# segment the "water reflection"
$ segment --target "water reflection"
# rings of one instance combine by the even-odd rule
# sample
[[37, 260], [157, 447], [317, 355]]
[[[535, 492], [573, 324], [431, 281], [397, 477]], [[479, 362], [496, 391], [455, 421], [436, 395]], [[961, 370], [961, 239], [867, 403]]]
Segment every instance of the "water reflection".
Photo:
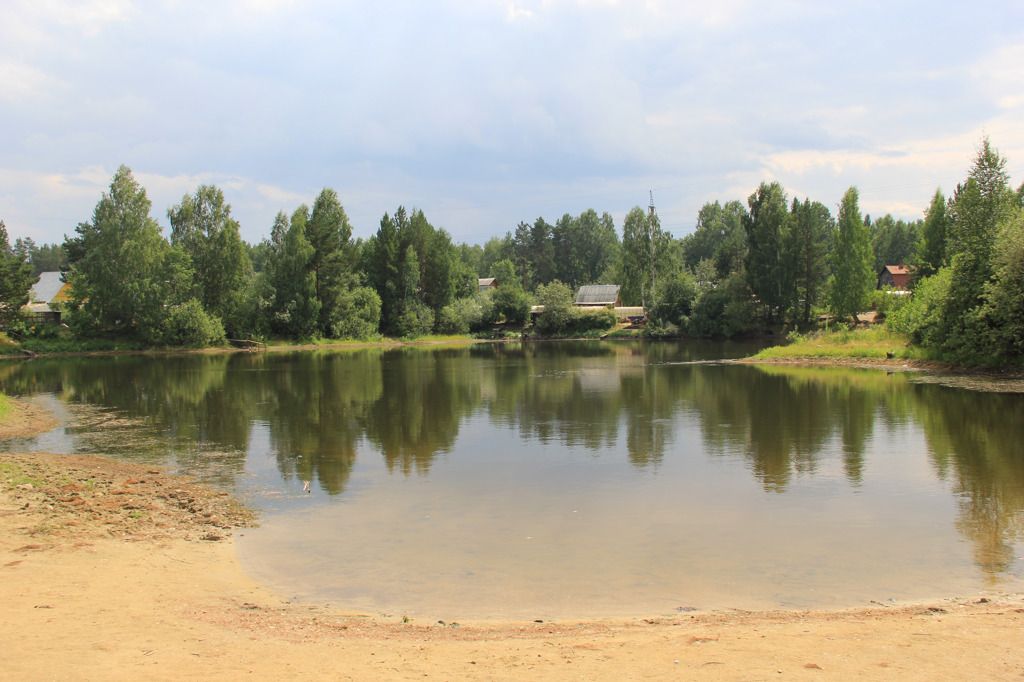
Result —
[[[12, 395], [54, 395], [75, 415], [65, 428], [66, 448], [158, 462], [225, 484], [245, 475], [254, 451], [264, 446], [281, 482], [313, 481], [317, 489], [338, 500], [347, 494], [354, 474], [381, 463], [388, 476], [433, 481], [440, 460], [524, 458], [523, 467], [536, 465], [521, 450], [525, 445], [578, 473], [583, 487], [588, 460], [624, 463], [645, 481], [682, 476], [714, 478], [724, 466], [734, 487], [738, 476], [752, 477], [761, 495], [781, 500], [814, 486], [827, 487], [832, 500], [842, 491], [884, 505], [882, 494], [907, 496], [924, 487], [914, 466], [920, 460], [956, 507], [955, 530], [971, 542], [973, 562], [989, 577], [1013, 572], [1024, 525], [1024, 395], [980, 393], [915, 382], [913, 376], [870, 370], [701, 364], [702, 360], [746, 354], [746, 348], [711, 345], [588, 342], [478, 345], [443, 348], [416, 347], [292, 353], [69, 358], [0, 363], [0, 388]], [[468, 453], [459, 450], [470, 429], [482, 446]], [[0, 443], [2, 449], [26, 449], [28, 443]], [[926, 452], [906, 452], [921, 440]], [[524, 486], [541, 485], [524, 474]], [[892, 469], [905, 479], [878, 473]]]

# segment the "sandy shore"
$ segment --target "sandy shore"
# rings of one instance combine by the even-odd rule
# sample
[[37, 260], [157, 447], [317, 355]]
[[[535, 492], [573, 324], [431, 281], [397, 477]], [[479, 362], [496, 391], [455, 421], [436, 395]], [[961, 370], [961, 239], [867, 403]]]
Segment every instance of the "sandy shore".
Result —
[[[996, 599], [958, 598], [932, 604], [830, 612], [720, 612], [681, 614], [672, 618], [556, 623], [469, 622], [440, 624], [347, 614], [315, 604], [290, 603], [251, 580], [237, 564], [233, 536], [244, 531], [252, 517], [224, 494], [149, 468], [94, 457], [0, 454], [0, 678], [23, 680], [197, 679], [276, 678], [291, 679], [576, 679], [599, 680], [662, 679], [1010, 679], [1024, 675], [1024, 598], [1017, 594]], [[0, 427], [7, 436], [34, 431], [47, 417], [22, 407]]]

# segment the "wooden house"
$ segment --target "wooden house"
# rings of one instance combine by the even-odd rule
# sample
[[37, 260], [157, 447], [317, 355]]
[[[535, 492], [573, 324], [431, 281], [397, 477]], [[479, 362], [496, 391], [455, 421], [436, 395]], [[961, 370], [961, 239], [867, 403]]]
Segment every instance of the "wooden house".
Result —
[[912, 274], [910, 270], [902, 264], [897, 265], [886, 265], [878, 272], [877, 289], [882, 289], [886, 287], [890, 287], [898, 290], [909, 291]]
[[70, 284], [61, 281], [61, 272], [43, 272], [31, 289], [29, 303], [22, 308], [28, 323], [61, 323], [61, 303], [65, 302], [70, 300]]

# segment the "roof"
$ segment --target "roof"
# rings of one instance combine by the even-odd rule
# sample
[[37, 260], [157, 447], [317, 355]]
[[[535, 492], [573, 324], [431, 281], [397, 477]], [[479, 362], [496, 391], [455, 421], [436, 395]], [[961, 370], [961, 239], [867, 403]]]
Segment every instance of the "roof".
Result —
[[883, 267], [883, 271], [887, 271], [893, 275], [911, 275], [909, 270], [905, 265], [899, 264], [901, 265], [887, 265]]
[[30, 301], [34, 302], [47, 303], [55, 299], [60, 291], [66, 284], [60, 280], [62, 274], [58, 271], [53, 272], [44, 272], [39, 275], [39, 279], [30, 291]]
[[478, 286], [496, 286], [496, 278], [478, 278]]
[[588, 285], [580, 287], [575, 304], [578, 305], [613, 305], [617, 303], [620, 287], [620, 285]]

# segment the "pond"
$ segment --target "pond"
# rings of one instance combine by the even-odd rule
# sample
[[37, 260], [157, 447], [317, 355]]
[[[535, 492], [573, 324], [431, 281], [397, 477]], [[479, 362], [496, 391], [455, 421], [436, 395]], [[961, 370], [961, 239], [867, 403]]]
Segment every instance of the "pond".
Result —
[[88, 452], [157, 464], [233, 490], [261, 511], [261, 525], [238, 539], [239, 556], [250, 574], [289, 597], [321, 601], [356, 612], [445, 619], [537, 619], [667, 615], [695, 609], [830, 608], [1024, 590], [1024, 395], [955, 389], [910, 373], [867, 369], [737, 365], [716, 361], [748, 355], [750, 348], [736, 343], [563, 342], [232, 354], [66, 358], [0, 363], [0, 389], [46, 406], [60, 416], [62, 427], [33, 439], [0, 442], [0, 451]]

